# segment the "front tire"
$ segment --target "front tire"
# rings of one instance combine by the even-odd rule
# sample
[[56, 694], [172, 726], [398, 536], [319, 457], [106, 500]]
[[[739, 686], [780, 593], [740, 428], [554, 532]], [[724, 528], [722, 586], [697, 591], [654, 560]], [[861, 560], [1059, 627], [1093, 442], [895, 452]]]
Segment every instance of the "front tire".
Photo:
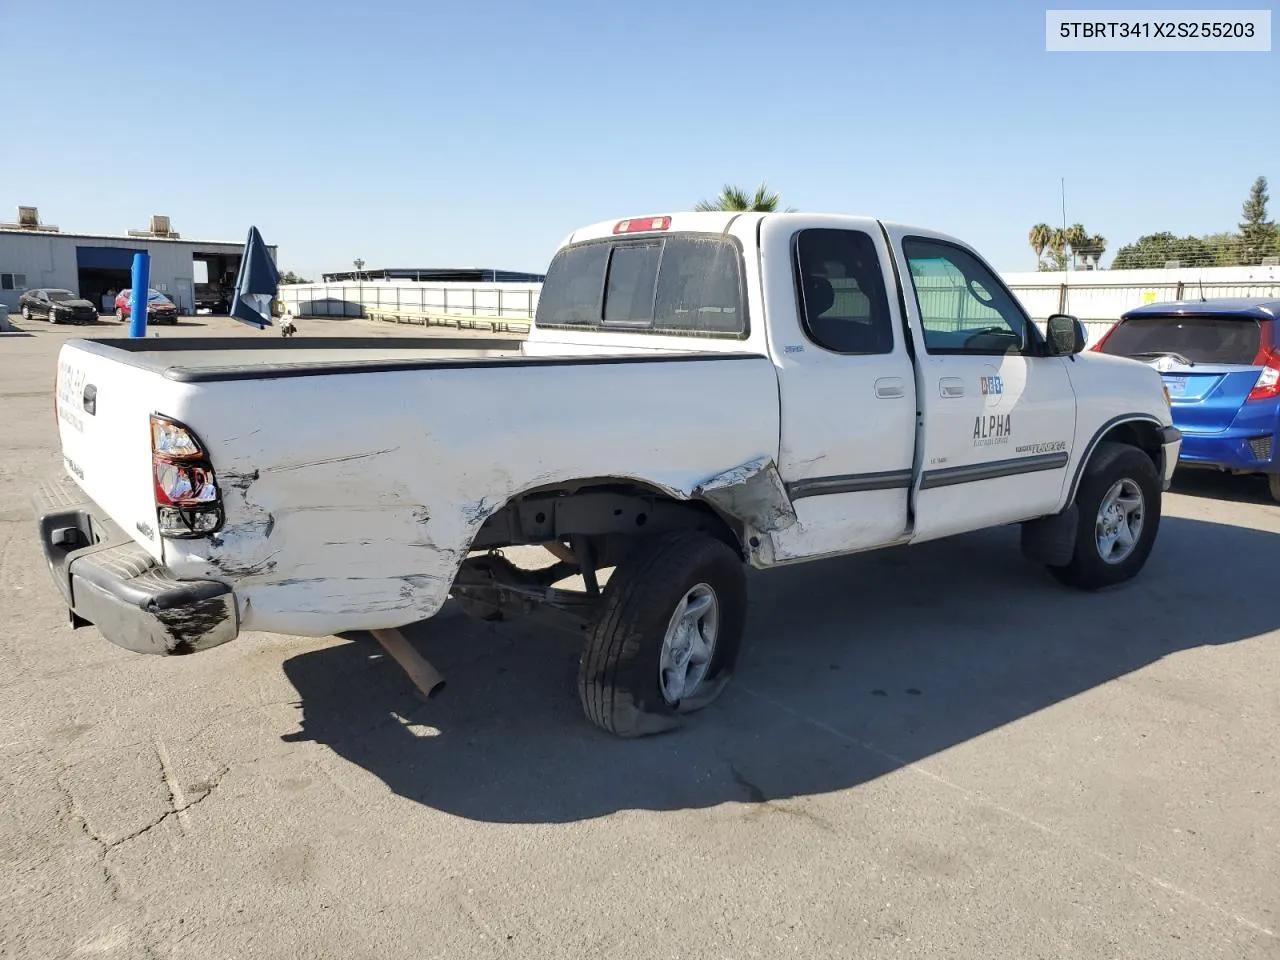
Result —
[[602, 609], [587, 637], [580, 660], [578, 690], [586, 717], [599, 728], [626, 739], [670, 730], [679, 724], [679, 716], [709, 706], [724, 688], [736, 662], [746, 621], [746, 581], [742, 560], [728, 545], [701, 532], [679, 531], [645, 541], [616, 568], [606, 588]]
[[1268, 476], [1270, 493], [1273, 500], [1280, 503], [1280, 474], [1273, 473]]
[[1143, 451], [1127, 444], [1105, 441], [1100, 443], [1085, 471], [1075, 499], [1079, 517], [1073, 557], [1067, 565], [1048, 569], [1062, 583], [1084, 590], [1097, 590], [1131, 580], [1143, 568], [1154, 544], [1160, 522], [1162, 488], [1155, 464]]
[[20, 313], [24, 320], [30, 321], [32, 317], [31, 311], [29, 306], [23, 305], [21, 308]]
[[126, 318], [124, 312], [122, 308], [117, 307], [115, 311], [115, 317], [117, 321], [121, 323], [125, 322]]

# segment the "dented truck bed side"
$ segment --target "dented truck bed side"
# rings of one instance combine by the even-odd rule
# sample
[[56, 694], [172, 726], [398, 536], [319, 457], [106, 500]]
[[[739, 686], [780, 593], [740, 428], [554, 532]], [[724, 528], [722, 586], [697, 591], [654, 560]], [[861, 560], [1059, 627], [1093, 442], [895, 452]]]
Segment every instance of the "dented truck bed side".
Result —
[[[234, 582], [244, 628], [323, 636], [347, 630], [396, 627], [431, 616], [443, 605], [459, 565], [487, 516], [524, 491], [590, 476], [630, 480], [684, 499], [703, 488], [710, 498], [736, 496], [755, 485], [731, 482], [737, 467], [743, 481], [776, 459], [778, 430], [775, 373], [764, 357], [726, 356], [639, 358], [604, 364], [557, 363], [551, 359], [528, 365], [495, 364], [410, 370], [362, 376], [317, 376], [255, 381], [255, 405], [239, 404], [239, 381], [170, 382], [172, 416], [191, 427], [208, 445], [223, 490], [226, 526], [211, 539], [165, 541], [163, 563], [178, 578]], [[726, 502], [727, 508], [753, 516], [761, 507]], [[732, 402], [705, 404], [706, 390]], [[263, 418], [257, 403], [280, 413]], [[290, 417], [284, 410], [315, 412]]]

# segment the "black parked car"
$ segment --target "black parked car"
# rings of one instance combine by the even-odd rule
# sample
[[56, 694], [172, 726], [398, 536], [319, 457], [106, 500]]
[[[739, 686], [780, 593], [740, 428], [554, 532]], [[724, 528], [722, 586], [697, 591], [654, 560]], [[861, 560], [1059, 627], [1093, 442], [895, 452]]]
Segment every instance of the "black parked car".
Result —
[[25, 291], [20, 298], [19, 306], [22, 317], [27, 320], [38, 317], [54, 323], [73, 323], [96, 322], [99, 316], [97, 308], [90, 301], [78, 297], [70, 290], [42, 288]]

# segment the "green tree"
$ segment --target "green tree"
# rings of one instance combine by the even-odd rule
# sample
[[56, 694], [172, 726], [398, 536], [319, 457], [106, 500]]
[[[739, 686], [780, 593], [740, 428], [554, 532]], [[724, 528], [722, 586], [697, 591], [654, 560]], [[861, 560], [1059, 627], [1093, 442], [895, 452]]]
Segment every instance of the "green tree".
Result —
[[302, 278], [290, 270], [279, 275], [279, 284], [308, 284], [312, 282], [311, 280]]
[[1111, 264], [1112, 269], [1130, 269], [1163, 268], [1168, 261], [1177, 261], [1184, 266], [1215, 266], [1214, 251], [1203, 238], [1190, 236], [1180, 238], [1167, 231], [1143, 236], [1132, 243], [1120, 248]]
[[1036, 255], [1037, 269], [1043, 268], [1042, 259], [1044, 251], [1048, 245], [1052, 234], [1052, 229], [1046, 223], [1039, 223], [1030, 228], [1028, 239], [1029, 243]]
[[1266, 177], [1260, 175], [1255, 181], [1242, 208], [1243, 221], [1239, 224], [1242, 240], [1241, 261], [1243, 265], [1258, 265], [1264, 257], [1277, 255], [1277, 229], [1275, 223], [1266, 219], [1269, 197]]
[[1105, 236], [1097, 234], [1091, 236], [1089, 241], [1090, 251], [1090, 255], [1092, 256], [1094, 269], [1101, 269], [1101, 259], [1107, 247], [1107, 240]]
[[1200, 238], [1210, 250], [1211, 266], [1236, 266], [1242, 263], [1242, 238], [1240, 234], [1229, 232], [1221, 232], [1210, 234]]
[[[700, 201], [694, 209], [701, 212], [712, 211], [771, 212], [779, 210], [779, 197], [777, 193], [769, 191], [766, 183], [762, 182], [753, 195], [737, 186], [726, 184], [718, 196], [712, 201]], [[789, 213], [795, 208], [787, 208]]]
[[1100, 263], [1107, 244], [1106, 238], [1100, 235], [1092, 235], [1082, 230], [1082, 235], [1077, 237], [1072, 246], [1073, 256], [1078, 256], [1085, 268], [1100, 269]]

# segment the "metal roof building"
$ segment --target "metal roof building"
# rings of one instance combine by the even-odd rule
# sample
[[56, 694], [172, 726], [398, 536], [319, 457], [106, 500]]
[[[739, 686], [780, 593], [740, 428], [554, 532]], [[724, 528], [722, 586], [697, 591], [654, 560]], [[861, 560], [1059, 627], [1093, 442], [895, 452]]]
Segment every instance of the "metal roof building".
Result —
[[527, 283], [542, 283], [545, 279], [545, 274], [514, 271], [491, 268], [390, 268], [362, 269], [356, 270], [322, 274], [323, 281], [332, 283], [365, 280], [407, 280], [436, 283], [493, 283], [504, 282]]
[[207, 290], [206, 285], [220, 285], [228, 289], [234, 284], [243, 249], [243, 242], [195, 240], [182, 238], [172, 230], [167, 217], [152, 216], [149, 230], [132, 230], [122, 234], [69, 233], [41, 223], [34, 207], [20, 207], [18, 223], [0, 223], [0, 303], [15, 313], [23, 290], [42, 288], [64, 288], [99, 305], [107, 313], [114, 294], [130, 286], [133, 255], [138, 251], [150, 254], [150, 286], [172, 299], [184, 313], [195, 312], [198, 291]]

